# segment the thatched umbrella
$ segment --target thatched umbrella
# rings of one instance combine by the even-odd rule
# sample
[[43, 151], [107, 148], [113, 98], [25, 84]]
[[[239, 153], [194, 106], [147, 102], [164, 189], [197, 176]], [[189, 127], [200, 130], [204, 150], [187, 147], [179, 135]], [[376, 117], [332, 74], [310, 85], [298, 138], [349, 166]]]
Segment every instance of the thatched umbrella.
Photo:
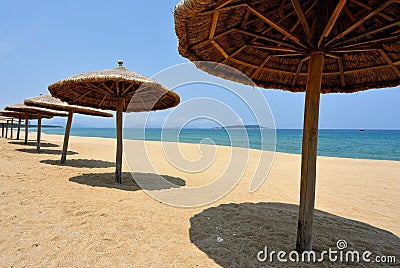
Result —
[[61, 112], [48, 109], [32, 107], [26, 105], [22, 103], [11, 105], [5, 107], [6, 112], [7, 111], [11, 111], [23, 113], [27, 114], [36, 115], [37, 117], [38, 122], [37, 129], [37, 149], [38, 153], [40, 151], [41, 129], [41, 123], [42, 117], [47, 116], [53, 117], [54, 116], [66, 117], [68, 114], [64, 112]]
[[61, 159], [61, 164], [65, 164], [67, 153], [71, 126], [72, 124], [73, 114], [76, 113], [94, 116], [109, 117], [114, 116], [110, 113], [106, 112], [96, 109], [73, 105], [69, 105], [68, 103], [63, 102], [59, 99], [55, 98], [48, 94], [44, 94], [46, 95], [41, 95], [33, 98], [25, 99], [24, 104], [28, 106], [32, 106], [68, 112], [68, 118], [64, 138], [63, 149]]
[[[38, 119], [39, 116], [36, 114], [19, 112], [7, 111], [0, 111], [0, 115], [2, 115], [10, 118], [13, 117], [11, 118], [25, 119], [25, 144], [29, 143], [28, 142], [28, 120], [33, 119]], [[42, 115], [41, 118], [44, 118], [49, 119], [53, 117], [51, 116], [50, 116]]]
[[5, 125], [9, 123], [7, 122], [12, 119], [11, 118], [5, 117], [0, 116], [0, 122], [2, 126], [2, 137], [4, 137], [4, 133]]
[[[400, 0], [371, 0], [367, 1], [347, 0], [251, 0], [247, 1], [233, 0], [183, 0], [175, 8], [175, 27], [179, 40], [179, 53], [193, 61], [209, 61], [226, 64], [241, 71], [249, 77], [260, 87], [281, 89], [296, 92], [306, 92], [302, 154], [300, 208], [296, 249], [301, 252], [312, 250], [312, 229], [315, 193], [317, 142], [320, 93], [347, 93], [376, 88], [396, 86], [400, 84], [400, 30], [399, 26]], [[238, 82], [247, 83], [223, 67], [199, 62], [198, 67], [212, 74]]]
[[108, 110], [116, 111], [117, 146], [116, 161], [116, 182], [121, 184], [122, 160], [122, 116], [123, 112], [137, 112], [167, 109], [178, 105], [180, 100], [178, 95], [155, 81], [122, 67], [123, 61], [118, 61], [119, 67], [112, 69], [75, 75], [54, 83], [49, 86], [49, 90], [52, 96], [61, 99], [69, 104]]
[[7, 122], [8, 118], [0, 116], [0, 122], [2, 126], [2, 137], [4, 137], [4, 126]]

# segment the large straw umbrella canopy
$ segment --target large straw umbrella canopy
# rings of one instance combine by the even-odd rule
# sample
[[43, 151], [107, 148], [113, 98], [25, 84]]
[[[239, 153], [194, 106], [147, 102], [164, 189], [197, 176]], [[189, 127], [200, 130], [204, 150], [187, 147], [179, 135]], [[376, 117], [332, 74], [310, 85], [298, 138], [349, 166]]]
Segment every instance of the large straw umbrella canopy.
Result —
[[[32, 119], [39, 119], [39, 115], [34, 113], [24, 112], [3, 111], [0, 111], [0, 115], [8, 117], [7, 124], [7, 131], [8, 129], [8, 120], [11, 120], [11, 118], [24, 119], [25, 119], [25, 142], [23, 143], [27, 144], [28, 142], [29, 120]], [[52, 116], [44, 115], [42, 115], [41, 118], [45, 118], [48, 119], [52, 118]], [[3, 128], [2, 131], [2, 136], [4, 136], [3, 133]], [[7, 133], [6, 136], [7, 138]]]
[[[374, 88], [396, 86], [400, 84], [400, 22], [398, 16], [400, 12], [400, 0], [371, 0], [367, 1], [345, 0], [262, 0], [241, 1], [237, 0], [182, 0], [175, 9], [175, 27], [179, 40], [179, 53], [193, 61], [209, 61], [226, 64], [244, 73], [260, 87], [286, 90], [296, 92], [306, 92], [302, 157], [300, 207], [296, 248], [299, 252], [312, 250], [312, 228], [315, 194], [316, 160], [320, 93], [347, 93]], [[238, 82], [246, 83], [222, 65], [217, 66], [203, 62], [197, 62], [198, 67], [212, 74]]]
[[10, 105], [4, 108], [6, 109], [4, 110], [18, 112], [27, 114], [36, 115], [37, 117], [38, 122], [37, 129], [37, 149], [38, 153], [40, 151], [41, 129], [41, 121], [44, 116], [52, 117], [55, 116], [65, 117], [69, 115], [65, 112], [62, 112], [43, 108], [31, 107], [26, 105], [22, 103], [17, 103], [19, 104]]
[[68, 149], [68, 145], [73, 116], [74, 113], [77, 113], [86, 115], [106, 117], [110, 117], [114, 116], [111, 113], [105, 112], [101, 110], [79, 106], [74, 105], [70, 105], [65, 102], [63, 102], [59, 99], [52, 96], [48, 94], [43, 94], [45, 95], [40, 95], [35, 97], [24, 100], [24, 105], [31, 106], [55, 110], [68, 112], [68, 118], [65, 130], [64, 140], [62, 153], [61, 160], [61, 164], [65, 164]]
[[144, 76], [131, 71], [123, 67], [123, 61], [118, 61], [119, 66], [113, 69], [86, 73], [73, 76], [67, 78], [50, 85], [49, 90], [52, 96], [61, 99], [69, 104], [108, 110], [116, 111], [117, 146], [116, 163], [116, 182], [121, 184], [122, 164], [122, 112], [138, 112], [160, 110], [171, 108], [179, 104], [180, 100], [178, 95], [159, 83]]

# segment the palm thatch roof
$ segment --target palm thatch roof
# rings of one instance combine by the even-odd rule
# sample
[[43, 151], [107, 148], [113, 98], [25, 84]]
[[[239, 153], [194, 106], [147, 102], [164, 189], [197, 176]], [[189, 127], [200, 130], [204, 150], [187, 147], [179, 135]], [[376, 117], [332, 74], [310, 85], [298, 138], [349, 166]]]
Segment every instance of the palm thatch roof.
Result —
[[[12, 119], [10, 118], [24, 119], [28, 118], [29, 119], [38, 119], [38, 114], [34, 113], [24, 112], [6, 111], [2, 110], [4, 111], [0, 111], [0, 115], [5, 116], [9, 118], [10, 121]], [[52, 117], [53, 116], [46, 115], [42, 115], [42, 118], [51, 119]]]
[[[61, 99], [69, 104], [115, 111], [117, 106], [117, 99], [122, 96], [124, 105], [123, 112], [136, 112], [158, 110], [166, 109], [178, 105], [180, 100], [178, 95], [159, 83], [144, 76], [131, 71], [121, 66], [123, 61], [119, 61], [119, 67], [108, 70], [85, 73], [72, 76], [52, 84], [48, 88], [52, 96]], [[131, 101], [131, 106], [128, 108]]]
[[49, 94], [44, 94], [32, 98], [24, 99], [24, 105], [31, 106], [56, 110], [58, 110], [88, 115], [94, 116], [109, 117], [113, 116], [111, 113], [105, 112], [101, 110], [73, 105], [69, 105], [68, 103], [64, 102], [57, 98], [53, 97]]
[[38, 116], [38, 115], [45, 116], [59, 116], [64, 117], [68, 116], [68, 113], [64, 112], [56, 111], [48, 109], [43, 108], [31, 107], [26, 105], [22, 103], [17, 103], [19, 104], [10, 105], [6, 107], [5, 108], [6, 111], [11, 111], [24, 113], [26, 114], [30, 114]]
[[[248, 1], [236, 0], [183, 0], [175, 7], [175, 27], [179, 42], [179, 51], [181, 55], [193, 61], [198, 61], [195, 65], [211, 74], [242, 83], [249, 84], [248, 80], [242, 79], [222, 66], [211, 65], [200, 61], [223, 63], [239, 70], [249, 77], [260, 87], [280, 89], [297, 92], [305, 91], [310, 54], [318, 50], [325, 55], [323, 71], [322, 93], [331, 93], [338, 92], [347, 93], [369, 89], [396, 86], [400, 84], [400, 0], [371, 0], [367, 1], [351, 0], [252, 0]], [[317, 39], [313, 33], [317, 33]]]

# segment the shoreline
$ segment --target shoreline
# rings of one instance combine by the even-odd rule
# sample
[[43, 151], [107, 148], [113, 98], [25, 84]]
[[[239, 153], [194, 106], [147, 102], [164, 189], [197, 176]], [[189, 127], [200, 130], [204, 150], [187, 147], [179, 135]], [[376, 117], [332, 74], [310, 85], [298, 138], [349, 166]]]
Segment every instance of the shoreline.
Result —
[[[385, 161], [391, 161], [400, 162], [400, 160], [390, 159], [384, 159], [364, 158], [342, 157], [338, 156], [318, 155], [318, 158], [322, 157], [331, 158], [347, 159], [360, 160], [364, 160]], [[124, 139], [124, 141], [127, 140], [137, 141], [154, 142], [172, 143], [187, 144], [191, 144], [198, 145], [198, 143], [185, 142], [181, 142], [159, 141], [151, 140], [133, 139]], [[263, 150], [255, 148], [249, 148], [236, 146], [220, 145], [214, 145], [217, 146], [232, 148], [242, 148], [252, 150], [270, 152], [272, 151], [267, 150]], [[71, 132], [70, 137], [85, 138], [90, 138], [109, 139], [113, 140], [116, 138], [105, 137], [83, 136], [73, 135]], [[277, 151], [275, 149], [274, 153], [288, 154], [293, 155], [297, 155], [301, 156], [301, 152], [299, 153], [293, 153], [289, 152]], [[42, 135], [57, 136], [64, 136], [64, 134], [48, 134], [42, 133]], [[34, 133], [36, 134], [37, 133], [33, 131], [28, 133], [30, 134], [30, 135]]]

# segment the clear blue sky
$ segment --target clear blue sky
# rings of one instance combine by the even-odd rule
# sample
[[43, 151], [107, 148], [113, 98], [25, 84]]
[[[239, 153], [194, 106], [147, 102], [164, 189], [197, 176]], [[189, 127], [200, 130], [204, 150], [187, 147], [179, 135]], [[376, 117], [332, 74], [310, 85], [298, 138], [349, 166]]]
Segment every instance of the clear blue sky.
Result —
[[[160, 0], [156, 1], [122, 0], [108, 1], [100, 0], [94, 1], [84, 0], [56, 1], [42, 0], [38, 1], [2, 0], [0, 6], [2, 13], [0, 17], [0, 108], [13, 103], [22, 102], [24, 98], [35, 96], [41, 93], [47, 93], [47, 86], [51, 83], [77, 73], [114, 68], [118, 59], [123, 59], [127, 68], [150, 77], [168, 67], [189, 61], [177, 53], [177, 40], [174, 29], [173, 10], [178, 0], [170, 1]], [[373, 90], [351, 94], [337, 94], [323, 95], [321, 101], [320, 128], [355, 128], [400, 129], [400, 87], [396, 88]], [[286, 92], [275, 90], [263, 90], [272, 110], [277, 128], [301, 128], [303, 119], [304, 94]], [[77, 116], [73, 126], [91, 126], [114, 127], [114, 120]], [[186, 91], [181, 97], [187, 100], [196, 95]], [[64, 119], [54, 119], [45, 123], [62, 123]]]

